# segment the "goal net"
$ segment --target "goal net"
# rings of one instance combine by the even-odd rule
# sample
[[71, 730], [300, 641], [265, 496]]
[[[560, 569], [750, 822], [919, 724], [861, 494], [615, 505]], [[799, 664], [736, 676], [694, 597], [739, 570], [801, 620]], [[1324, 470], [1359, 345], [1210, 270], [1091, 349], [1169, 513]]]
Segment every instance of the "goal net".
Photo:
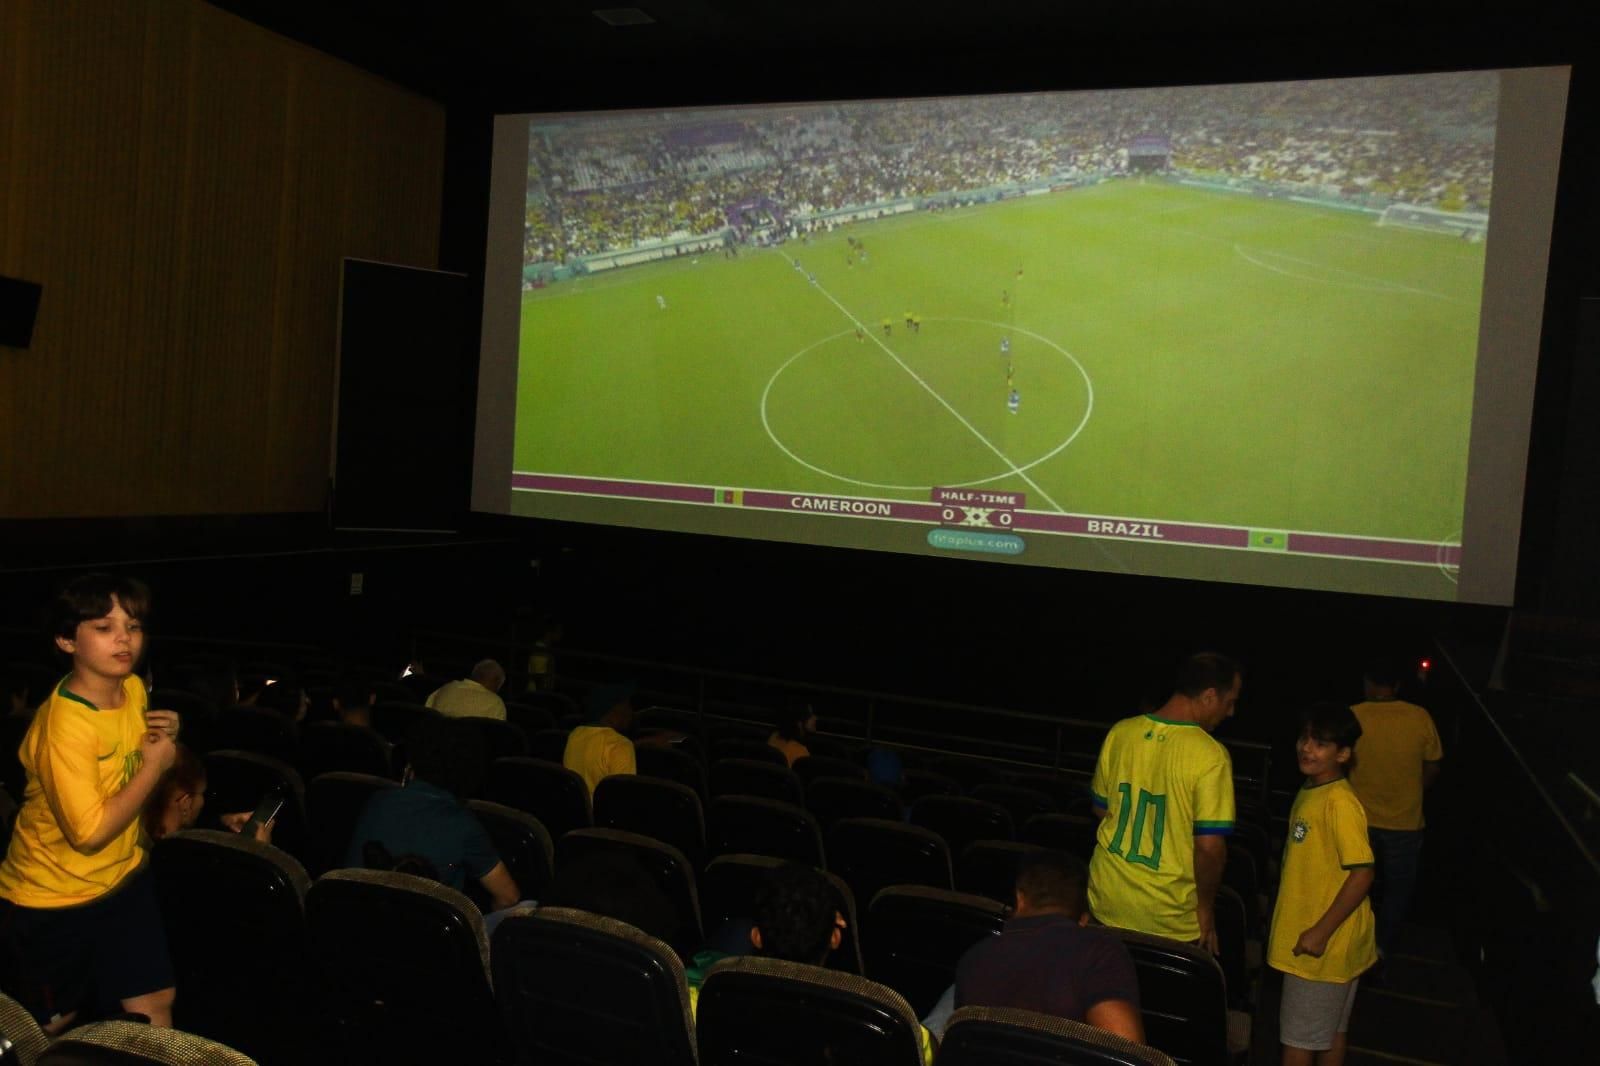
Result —
[[1443, 210], [1426, 206], [1396, 203], [1385, 208], [1378, 221], [1378, 226], [1389, 226], [1457, 236], [1475, 242], [1482, 241], [1486, 235], [1489, 217], [1486, 213]]

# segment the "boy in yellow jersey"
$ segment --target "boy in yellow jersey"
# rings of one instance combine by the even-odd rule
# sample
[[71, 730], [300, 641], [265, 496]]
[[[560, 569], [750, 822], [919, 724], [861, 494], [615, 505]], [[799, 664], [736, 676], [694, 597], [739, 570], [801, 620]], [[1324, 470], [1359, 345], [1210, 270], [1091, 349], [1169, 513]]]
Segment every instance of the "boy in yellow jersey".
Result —
[[1290, 810], [1278, 897], [1269, 935], [1268, 964], [1285, 975], [1280, 1011], [1282, 1066], [1340, 1066], [1344, 1062], [1347, 1029], [1360, 975], [1377, 961], [1374, 920], [1367, 897], [1374, 879], [1373, 853], [1368, 840], [1365, 812], [1344, 774], [1363, 729], [1349, 708], [1333, 703], [1313, 705], [1304, 715], [1296, 749], [1299, 767], [1306, 779]]
[[1094, 812], [1101, 820], [1091, 861], [1088, 898], [1092, 914], [1104, 924], [1198, 944], [1216, 953], [1214, 902], [1226, 860], [1226, 837], [1232, 832], [1235, 815], [1231, 760], [1226, 749], [1209, 734], [1232, 714], [1243, 683], [1238, 665], [1226, 656], [1205, 652], [1189, 657], [1180, 667], [1172, 695], [1158, 711], [1117, 722], [1111, 729], [1102, 747], [1091, 783]]
[[51, 1033], [66, 1029], [95, 989], [102, 1005], [148, 1016], [153, 1024], [170, 1026], [175, 983], [140, 827], [141, 808], [176, 759], [177, 714], [149, 709], [145, 686], [134, 672], [141, 654], [148, 592], [139, 582], [97, 574], [78, 578], [64, 587], [53, 607], [57, 649], [71, 657], [72, 667], [37, 713], [18, 752], [26, 777], [23, 802], [0, 876], [0, 936], [17, 968], [8, 988]]

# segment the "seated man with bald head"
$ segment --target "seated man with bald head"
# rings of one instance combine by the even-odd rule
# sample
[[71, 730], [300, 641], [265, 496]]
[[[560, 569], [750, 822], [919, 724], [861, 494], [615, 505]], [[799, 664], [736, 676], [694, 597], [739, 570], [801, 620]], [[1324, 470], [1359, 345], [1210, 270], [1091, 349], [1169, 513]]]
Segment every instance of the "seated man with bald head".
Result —
[[452, 681], [440, 687], [427, 697], [426, 706], [452, 718], [479, 717], [506, 720], [507, 715], [505, 705], [498, 693], [507, 678], [504, 670], [496, 660], [485, 659], [475, 665], [467, 679]]

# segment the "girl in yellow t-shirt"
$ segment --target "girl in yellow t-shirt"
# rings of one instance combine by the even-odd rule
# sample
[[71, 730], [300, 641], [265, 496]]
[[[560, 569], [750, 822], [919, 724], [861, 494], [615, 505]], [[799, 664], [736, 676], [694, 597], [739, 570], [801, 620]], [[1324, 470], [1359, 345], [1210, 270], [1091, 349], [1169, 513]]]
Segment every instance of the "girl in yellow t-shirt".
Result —
[[[137, 581], [98, 574], [77, 578], [64, 587], [52, 607], [56, 648], [71, 658], [72, 668], [38, 710], [18, 752], [27, 780], [9, 850], [0, 867], [0, 934], [18, 968], [10, 989], [51, 1034], [67, 1028], [82, 1008], [97, 1007], [147, 1015], [153, 1024], [170, 1026], [175, 983], [140, 826], [141, 809], [176, 756], [177, 714], [149, 708], [145, 686], [134, 672], [142, 654], [149, 591]], [[101, 996], [101, 1003], [88, 1003], [91, 988]]]

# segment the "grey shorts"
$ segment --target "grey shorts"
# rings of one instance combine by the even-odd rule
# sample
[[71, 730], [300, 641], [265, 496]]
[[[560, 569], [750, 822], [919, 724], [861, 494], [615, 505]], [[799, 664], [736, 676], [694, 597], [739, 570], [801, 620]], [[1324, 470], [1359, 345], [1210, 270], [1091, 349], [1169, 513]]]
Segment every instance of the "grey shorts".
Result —
[[1359, 980], [1340, 983], [1312, 981], [1285, 972], [1280, 1012], [1280, 1040], [1284, 1045], [1307, 1050], [1323, 1051], [1332, 1048], [1336, 1034], [1346, 1032]]

